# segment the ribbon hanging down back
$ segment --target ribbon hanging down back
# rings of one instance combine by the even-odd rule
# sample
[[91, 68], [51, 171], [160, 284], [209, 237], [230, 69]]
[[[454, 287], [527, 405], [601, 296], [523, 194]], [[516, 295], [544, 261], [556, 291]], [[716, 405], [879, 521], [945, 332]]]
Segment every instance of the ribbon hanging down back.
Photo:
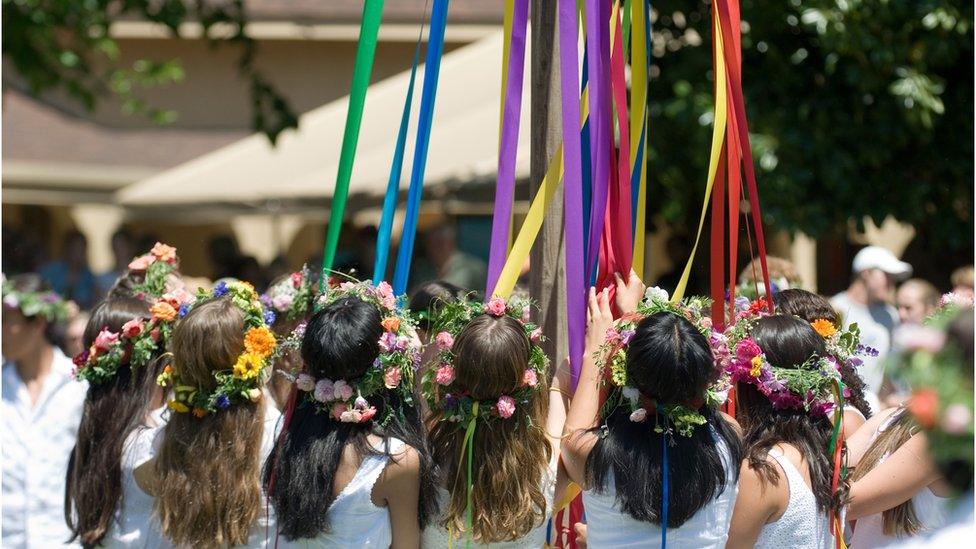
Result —
[[384, 0], [365, 0], [359, 39], [354, 65], [347, 115], [343, 136], [337, 175], [323, 252], [322, 273], [320, 280], [320, 290], [324, 289], [329, 272], [332, 268], [344, 215], [361, 123], [365, 98], [372, 70], [384, 3]]

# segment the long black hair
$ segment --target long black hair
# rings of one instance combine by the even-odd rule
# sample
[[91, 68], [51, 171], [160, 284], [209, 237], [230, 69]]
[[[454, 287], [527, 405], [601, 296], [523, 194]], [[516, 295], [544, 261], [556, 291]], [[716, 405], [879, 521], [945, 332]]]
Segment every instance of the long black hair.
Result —
[[[800, 452], [807, 464], [813, 493], [820, 511], [825, 512], [841, 509], [847, 498], [848, 486], [843, 482], [835, 495], [831, 488], [833, 466], [828, 451], [833, 429], [831, 419], [824, 415], [812, 415], [802, 409], [778, 409], [752, 385], [739, 383], [737, 389], [739, 419], [745, 429], [746, 457], [751, 468], [756, 471], [764, 482], [775, 484], [779, 481], [779, 472], [767, 459], [768, 450], [779, 444], [790, 444]], [[770, 364], [782, 368], [797, 368], [814, 356], [823, 357], [827, 355], [823, 338], [805, 321], [793, 316], [775, 315], [759, 319], [751, 331], [751, 336], [762, 349]]]
[[[612, 476], [620, 509], [637, 520], [660, 525], [662, 506], [662, 444], [668, 444], [673, 457], [669, 462], [670, 484], [678, 488], [670, 491], [668, 527], [679, 527], [737, 480], [741, 451], [740, 441], [731, 427], [718, 413], [707, 406], [697, 409], [707, 419], [707, 426], [696, 427], [691, 437], [664, 434], [655, 432], [652, 418], [640, 423], [629, 421], [630, 409], [618, 406], [606, 419], [607, 435], [599, 437], [586, 462], [586, 478], [588, 485], [603, 492]], [[716, 379], [718, 373], [707, 340], [689, 321], [675, 314], [662, 312], [649, 316], [638, 323], [627, 352], [626, 373], [629, 386], [635, 387], [645, 396], [664, 404], [688, 403], [701, 397], [707, 386]], [[718, 447], [720, 440], [727, 446], [730, 455], [722, 457]]]
[[[300, 399], [296, 404], [290, 423], [278, 439], [264, 470], [264, 486], [275, 509], [279, 531], [288, 540], [316, 537], [332, 531], [327, 512], [335, 499], [335, 477], [345, 446], [350, 443], [360, 456], [389, 455], [389, 439], [394, 436], [414, 448], [420, 456], [420, 495], [417, 519], [423, 528], [435, 511], [433, 465], [427, 448], [418, 405], [403, 403], [396, 391], [384, 391], [366, 398], [377, 410], [377, 418], [382, 418], [391, 407], [396, 410], [385, 425], [372, 421], [364, 424], [339, 422], [320, 412], [310, 399]], [[317, 379], [323, 378], [353, 380], [362, 376], [373, 364], [379, 353], [378, 341], [383, 333], [379, 309], [355, 297], [346, 297], [333, 302], [312, 316], [307, 325], [300, 350], [308, 373]], [[371, 434], [384, 438], [384, 451], [378, 452], [366, 439]]]
[[[100, 544], [110, 526], [123, 495], [121, 459], [125, 442], [131, 433], [143, 426], [157, 390], [155, 381], [163, 365], [161, 348], [155, 352], [156, 358], [133, 372], [127, 363], [121, 366], [114, 377], [101, 383], [89, 385], [84, 403], [75, 446], [70, 454], [67, 472], [64, 505], [65, 518], [72, 535], [69, 541], [78, 540], [86, 548]], [[149, 320], [149, 312], [146, 303], [133, 297], [112, 297], [100, 303], [93, 312], [84, 332], [84, 344], [89, 347], [103, 327], [118, 333], [125, 322], [137, 319]]]

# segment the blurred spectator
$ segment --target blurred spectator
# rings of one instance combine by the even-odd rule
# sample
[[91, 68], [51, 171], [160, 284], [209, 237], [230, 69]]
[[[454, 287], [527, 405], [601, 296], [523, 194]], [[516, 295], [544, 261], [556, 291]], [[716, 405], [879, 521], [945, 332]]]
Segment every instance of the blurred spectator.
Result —
[[74, 230], [66, 234], [62, 248], [62, 259], [48, 263], [40, 269], [40, 274], [44, 279], [54, 290], [66, 299], [75, 301], [83, 309], [88, 309], [93, 305], [98, 297], [98, 290], [95, 277], [88, 266], [87, 257], [87, 239], [81, 232]]
[[878, 351], [878, 355], [874, 357], [864, 357], [864, 364], [858, 369], [866, 385], [865, 398], [874, 410], [880, 409], [879, 395], [884, 379], [884, 359], [891, 347], [891, 333], [898, 322], [898, 312], [890, 303], [896, 279], [906, 278], [912, 274], [912, 266], [899, 260], [887, 249], [876, 246], [868, 246], [857, 252], [853, 262], [853, 278], [847, 290], [836, 295], [831, 300], [831, 304], [842, 317], [845, 326], [856, 323], [861, 331], [861, 343]]
[[76, 356], [85, 350], [83, 340], [86, 327], [90, 316], [88, 312], [83, 311], [79, 311], [67, 321], [60, 346], [65, 355], [72, 357]]
[[462, 288], [479, 290], [485, 287], [487, 274], [487, 266], [481, 259], [461, 251], [457, 248], [456, 233], [453, 227], [446, 225], [441, 225], [426, 233], [424, 240], [426, 256], [436, 271], [438, 279], [453, 284]]
[[239, 260], [238, 275], [238, 279], [248, 282], [254, 286], [259, 293], [265, 290], [267, 282], [265, 279], [265, 273], [258, 261], [252, 256], [242, 256]]
[[970, 265], [958, 268], [952, 272], [950, 280], [952, 285], [952, 292], [957, 294], [970, 300], [974, 300], [974, 267]]
[[271, 261], [265, 270], [265, 278], [270, 281], [275, 281], [282, 277], [290, 275], [292, 271], [289, 266], [287, 258], [283, 255], [278, 255]]
[[135, 244], [132, 235], [125, 229], [120, 229], [113, 234], [111, 238], [111, 245], [114, 263], [112, 268], [105, 272], [98, 275], [97, 280], [99, 291], [99, 295], [105, 295], [114, 284], [119, 277], [126, 273], [128, 264], [135, 255]]
[[208, 244], [208, 253], [211, 264], [212, 273], [212, 278], [216, 280], [224, 278], [240, 278], [241, 256], [235, 239], [229, 235], [218, 235], [210, 240]]
[[15, 276], [4, 284], [2, 314], [2, 404], [0, 408], [0, 445], [2, 456], [2, 547], [62, 547], [70, 534], [65, 523], [63, 505], [68, 458], [74, 444], [87, 385], [73, 380], [73, 361], [54, 345], [51, 328], [66, 317], [66, 305], [58, 296], [47, 289], [40, 276], [32, 273]]
[[[767, 269], [772, 293], [775, 294], [780, 291], [793, 288], [804, 289], [804, 284], [793, 263], [789, 259], [773, 256], [766, 256]], [[738, 291], [748, 297], [757, 297], [765, 294], [765, 288], [762, 282], [763, 277], [760, 259], [756, 257], [740, 273], [738, 279]]]
[[31, 231], [25, 231], [5, 224], [2, 229], [2, 270], [9, 275], [37, 271], [44, 260], [44, 248], [38, 235]]
[[925, 280], [916, 278], [908, 280], [899, 287], [896, 296], [896, 304], [900, 322], [904, 324], [922, 324], [927, 317], [933, 313], [938, 306], [940, 295], [935, 286]]

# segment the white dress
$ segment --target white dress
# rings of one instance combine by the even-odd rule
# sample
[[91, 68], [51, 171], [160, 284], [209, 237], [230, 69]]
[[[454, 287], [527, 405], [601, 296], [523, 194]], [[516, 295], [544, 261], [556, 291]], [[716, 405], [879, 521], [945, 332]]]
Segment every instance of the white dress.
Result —
[[[522, 549], [539, 548], [545, 545], [547, 536], [549, 520], [552, 516], [556, 477], [556, 469], [558, 462], [558, 451], [557, 451], [540, 481], [542, 485], [546, 504], [545, 513], [541, 523], [518, 540], [485, 544], [473, 542], [472, 547], [500, 549]], [[428, 525], [423, 531], [421, 544], [425, 549], [432, 548], [446, 548], [452, 545], [450, 533], [439, 524], [444, 516], [440, 516]], [[445, 510], [450, 500], [450, 494], [446, 489], [438, 487], [439, 509]], [[453, 547], [467, 547], [467, 536], [455, 532]]]
[[64, 517], [64, 495], [68, 460], [74, 445], [88, 384], [75, 381], [71, 374], [73, 362], [56, 347], [53, 351], [52, 369], [44, 380], [36, 405], [32, 405], [28, 392], [13, 363], [5, 363], [2, 368], [2, 404], [0, 408], [0, 446], [2, 474], [2, 548], [7, 549], [62, 547], [70, 536]]
[[[587, 525], [588, 548], [634, 548], [661, 547], [661, 529], [659, 525], [637, 520], [621, 510], [617, 504], [614, 480], [612, 473], [608, 478], [606, 489], [602, 494], [589, 489], [582, 493]], [[700, 509], [681, 526], [667, 529], [667, 546], [673, 548], [685, 548], [689, 549], [708, 548], [720, 549], [725, 547], [738, 488], [737, 482], [738, 464], [732, 462], [730, 449], [724, 440], [713, 430], [709, 429], [715, 439], [726, 475], [726, 484], [722, 492]], [[693, 459], [693, 457], [673, 454], [672, 459]], [[679, 490], [681, 486], [671, 486], [675, 490]]]
[[139, 487], [134, 476], [135, 469], [156, 455], [152, 444], [161, 428], [155, 427], [140, 426], [128, 436], [124, 443], [121, 463], [122, 473], [122, 498], [112, 523], [103, 540], [103, 545], [106, 549], [144, 547], [148, 538], [162, 539], [156, 528], [156, 523], [153, 519], [153, 498]]
[[[911, 498], [916, 516], [921, 526], [919, 536], [944, 526], [950, 516], [952, 499], [937, 496], [928, 486]], [[858, 519], [851, 542], [851, 546], [857, 549], [883, 547], [894, 545], [909, 536], [902, 537], [885, 535], [883, 531], [883, 513], [878, 513]], [[872, 442], [892, 424], [905, 413], [904, 409], [891, 414], [880, 426], [872, 437]], [[878, 464], [885, 462], [883, 457]]]
[[784, 472], [789, 490], [789, 499], [787, 509], [778, 520], [764, 525], [754, 547], [759, 548], [780, 549], [786, 547], [831, 549], [835, 544], [835, 539], [831, 533], [828, 516], [818, 510], [815, 497], [811, 489], [806, 484], [802, 475], [788, 458], [783, 455], [779, 450], [774, 448], [769, 451], [768, 455], [776, 460]]
[[[386, 548], [392, 544], [392, 525], [388, 508], [375, 505], [372, 500], [372, 489], [392, 458], [385, 455], [366, 456], [352, 479], [333, 501], [328, 511], [328, 516], [332, 531], [314, 538], [306, 538], [290, 541], [279, 535], [277, 546], [281, 548]], [[395, 455], [402, 452], [407, 446], [404, 442], [395, 438], [389, 438], [389, 454]], [[274, 547], [274, 532], [269, 546]], [[382, 446], [373, 445], [378, 451], [382, 451]]]

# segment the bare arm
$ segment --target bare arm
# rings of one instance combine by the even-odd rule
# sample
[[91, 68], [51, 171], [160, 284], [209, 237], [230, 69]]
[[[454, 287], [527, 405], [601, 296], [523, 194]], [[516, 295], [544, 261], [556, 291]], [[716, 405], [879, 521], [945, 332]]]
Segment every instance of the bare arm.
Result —
[[570, 479], [584, 487], [585, 462], [597, 439], [595, 435], [585, 431], [598, 425], [600, 390], [600, 370], [593, 356], [605, 339], [606, 330], [612, 326], [613, 319], [606, 290], [598, 294], [591, 287], [588, 306], [588, 323], [585, 348], [578, 385], [568, 413], [564, 430], [568, 435], [562, 446], [563, 461]]
[[765, 524], [772, 522], [774, 517], [785, 509], [788, 494], [782, 494], [787, 482], [780, 482], [778, 486], [766, 485], [759, 476], [748, 464], [748, 460], [743, 460], [740, 470], [739, 489], [732, 517], [726, 549], [749, 549], [754, 546]]
[[848, 436], [846, 440], [848, 452], [848, 464], [855, 468], [870, 446], [878, 429], [898, 408], [888, 408], [877, 413], [864, 423], [855, 431], [848, 431]]
[[392, 529], [392, 549], [415, 549], [419, 547], [421, 534], [418, 520], [419, 480], [419, 455], [415, 449], [409, 447], [403, 452], [394, 457], [386, 467], [375, 488], [377, 495], [388, 505]]
[[913, 436], [889, 457], [851, 486], [850, 495], [851, 499], [847, 513], [847, 520], [854, 520], [890, 509], [908, 500], [923, 489], [942, 477], [929, 455], [926, 438], [923, 432]]

